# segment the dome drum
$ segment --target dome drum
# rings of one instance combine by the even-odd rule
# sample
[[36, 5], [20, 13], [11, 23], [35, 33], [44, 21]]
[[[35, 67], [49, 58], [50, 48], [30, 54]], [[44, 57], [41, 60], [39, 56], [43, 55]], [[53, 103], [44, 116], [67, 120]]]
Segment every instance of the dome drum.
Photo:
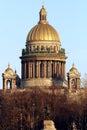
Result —
[[61, 48], [62, 49], [58, 51], [58, 49], [55, 45], [54, 47], [50, 46], [45, 46], [47, 47], [42, 46], [38, 46], [35, 48], [36, 47], [32, 48], [22, 49], [22, 56], [26, 56], [35, 55], [47, 54], [45, 55], [50, 54], [52, 54], [53, 56], [53, 54], [57, 56], [60, 55], [58, 56], [62, 56], [66, 57], [65, 54], [65, 49]]
[[26, 55], [30, 53], [56, 53], [60, 52], [60, 43], [58, 42], [53, 42], [55, 43], [49, 42], [35, 42], [31, 43], [27, 43], [26, 45], [26, 49], [23, 49], [22, 51], [22, 55]]

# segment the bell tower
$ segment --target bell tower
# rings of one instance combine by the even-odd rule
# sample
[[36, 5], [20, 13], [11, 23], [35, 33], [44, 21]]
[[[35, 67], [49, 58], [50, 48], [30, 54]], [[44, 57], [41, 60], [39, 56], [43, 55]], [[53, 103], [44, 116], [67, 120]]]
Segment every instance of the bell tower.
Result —
[[8, 65], [8, 68], [4, 71], [6, 72], [2, 73], [3, 81], [3, 90], [14, 89], [16, 88], [16, 76], [17, 76], [15, 72], [10, 68], [10, 65]]
[[71, 90], [76, 90], [80, 88], [80, 74], [77, 69], [74, 65], [73, 63], [72, 67], [67, 74], [68, 82], [68, 88]]

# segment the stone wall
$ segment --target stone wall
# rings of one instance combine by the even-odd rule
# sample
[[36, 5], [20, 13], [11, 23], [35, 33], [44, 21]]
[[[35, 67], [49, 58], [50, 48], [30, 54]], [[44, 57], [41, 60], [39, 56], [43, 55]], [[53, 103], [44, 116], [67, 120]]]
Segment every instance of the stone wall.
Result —
[[47, 86], [51, 86], [52, 84], [52, 78], [46, 79], [48, 78], [31, 78], [33, 79], [23, 80], [22, 80], [21, 84], [22, 88], [24, 85], [25, 88], [29, 87], [33, 86], [31, 87], [39, 86], [37, 87]]

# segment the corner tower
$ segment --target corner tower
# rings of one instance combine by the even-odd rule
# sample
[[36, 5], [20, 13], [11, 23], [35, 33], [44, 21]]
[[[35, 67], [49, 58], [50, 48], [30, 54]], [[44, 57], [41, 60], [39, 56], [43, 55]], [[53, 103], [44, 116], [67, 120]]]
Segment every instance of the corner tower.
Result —
[[33, 27], [29, 32], [26, 39], [26, 46], [22, 51], [21, 62], [21, 66], [22, 80], [21, 85], [24, 87], [29, 87], [40, 86], [40, 87], [47, 86], [51, 86], [54, 81], [57, 83], [58, 80], [61, 79], [62, 79], [62, 82], [65, 78], [65, 70], [66, 58], [67, 58], [65, 54], [65, 49], [61, 48], [60, 39], [59, 35], [55, 29], [49, 23], [48, 25], [47, 18], [47, 13], [43, 5], [39, 13], [39, 20], [38, 24]]
[[6, 72], [2, 73], [3, 81], [3, 90], [14, 89], [16, 89], [16, 79], [17, 75], [10, 67], [10, 65], [8, 65], [8, 68], [4, 71]]
[[69, 90], [75, 90], [80, 89], [80, 74], [76, 67], [75, 67], [73, 63], [72, 67], [67, 74], [68, 82], [68, 86]]

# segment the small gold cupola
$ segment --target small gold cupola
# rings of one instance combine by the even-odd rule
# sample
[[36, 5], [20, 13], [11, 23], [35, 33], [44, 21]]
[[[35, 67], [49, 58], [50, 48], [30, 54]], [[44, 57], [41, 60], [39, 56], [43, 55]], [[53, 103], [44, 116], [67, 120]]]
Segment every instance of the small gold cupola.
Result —
[[3, 83], [3, 90], [14, 89], [16, 89], [16, 79], [17, 75], [10, 66], [10, 64], [8, 64], [8, 66], [4, 73], [2, 73]]
[[46, 24], [47, 22], [47, 13], [45, 8], [44, 7], [43, 5], [39, 13], [39, 23], [41, 23]]

